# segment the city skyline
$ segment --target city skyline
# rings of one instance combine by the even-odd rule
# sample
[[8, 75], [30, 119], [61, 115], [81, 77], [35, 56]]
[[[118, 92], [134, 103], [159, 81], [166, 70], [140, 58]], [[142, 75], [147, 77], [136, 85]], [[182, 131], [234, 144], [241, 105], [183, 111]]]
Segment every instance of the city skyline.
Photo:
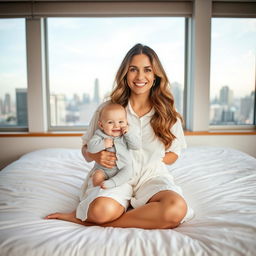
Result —
[[[156, 17], [152, 18], [48, 18], [48, 59], [50, 104], [53, 108], [58, 105], [58, 110], [55, 109], [54, 122], [58, 123], [59, 118], [57, 114], [64, 111], [69, 112], [66, 119], [76, 121], [80, 117], [74, 115], [72, 103], [67, 110], [65, 101], [73, 102], [72, 95], [87, 95], [83, 98], [90, 102], [96, 94], [98, 99], [103, 97], [112, 90], [115, 74], [127, 50], [136, 43], [141, 42], [150, 46], [156, 51], [170, 80], [177, 107], [182, 113], [183, 107], [183, 102], [185, 55], [185, 18], [163, 17]], [[255, 90], [255, 65], [256, 19], [212, 18], [212, 30], [210, 82], [211, 120], [235, 120], [235, 113], [240, 106], [244, 112], [248, 109], [251, 92]], [[0, 47], [1, 54], [0, 63], [0, 98], [3, 99], [7, 93], [14, 103], [17, 88], [26, 88], [27, 83], [26, 68], [25, 19], [14, 19], [8, 20], [0, 19], [0, 32], [1, 36]], [[234, 106], [226, 106], [216, 100], [220, 95], [221, 88], [228, 86], [234, 100]], [[63, 102], [59, 105], [55, 102]]]
[[[95, 78], [94, 84], [94, 88], [92, 97], [87, 93], [78, 94], [76, 93], [68, 97], [64, 94], [50, 94], [50, 114], [51, 126], [59, 126], [82, 125], [86, 126], [90, 121], [94, 112], [103, 99], [99, 96], [100, 86], [100, 82], [98, 78]], [[211, 102], [209, 107], [210, 123], [212, 125], [228, 124], [230, 125], [243, 124], [253, 124], [254, 109], [253, 107], [255, 94], [254, 90], [250, 94], [240, 98], [235, 98], [232, 90], [227, 86], [223, 86], [220, 90], [218, 95]], [[27, 90], [25, 89], [16, 88], [16, 97], [18, 100], [16, 104], [12, 101], [10, 94], [6, 94], [4, 99], [0, 97], [0, 125], [11, 125], [26, 126], [27, 122]], [[175, 100], [175, 105], [179, 113], [183, 114], [183, 98], [184, 94], [182, 85], [176, 82], [172, 85], [172, 90]]]
[[[139, 41], [147, 44], [156, 50], [170, 79], [171, 84], [176, 81], [182, 84], [184, 83], [184, 18], [155, 17], [154, 18], [48, 18], [49, 29], [49, 57], [50, 83], [51, 89], [57, 93], [63, 92], [70, 94], [83, 90], [87, 90], [91, 92], [90, 88], [84, 88], [85, 83], [92, 84], [94, 77], [98, 77], [101, 81], [105, 80], [102, 90], [103, 94], [112, 87], [115, 73], [123, 57], [129, 48]], [[233, 88], [235, 96], [240, 95], [245, 96], [255, 83], [255, 59], [256, 23], [255, 19], [235, 19], [213, 18], [212, 22], [211, 87], [211, 98], [215, 97], [221, 86], [227, 84]], [[8, 92], [14, 95], [19, 80], [19, 87], [26, 88], [26, 69], [25, 24], [24, 19], [16, 19], [11, 20], [1, 19], [0, 26], [1, 39], [0, 46], [1, 55], [0, 62], [0, 96]], [[158, 40], [153, 34], [161, 27]], [[114, 35], [110, 39], [102, 41], [108, 34]], [[92, 30], [100, 33], [91, 34]], [[146, 24], [153, 24], [147, 27]], [[20, 39], [19, 45], [16, 43]]]

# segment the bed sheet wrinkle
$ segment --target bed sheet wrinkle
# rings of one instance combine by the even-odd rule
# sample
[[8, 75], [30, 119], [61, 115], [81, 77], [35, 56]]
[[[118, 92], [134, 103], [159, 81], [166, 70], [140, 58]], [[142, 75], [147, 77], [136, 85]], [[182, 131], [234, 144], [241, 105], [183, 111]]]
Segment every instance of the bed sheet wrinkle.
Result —
[[[211, 255], [209, 256], [216, 255], [246, 255], [248, 254], [244, 254], [245, 250], [246, 247], [235, 247], [235, 243], [237, 244], [235, 240], [233, 238], [231, 243], [225, 239], [219, 239], [218, 237], [213, 237], [210, 233], [209, 235], [209, 230], [205, 230], [201, 229], [203, 230], [197, 230], [200, 232], [197, 232], [189, 233], [185, 231], [184, 233], [193, 238], [193, 242], [198, 241], [201, 245], [201, 249], [204, 248], [203, 255]], [[220, 235], [224, 238], [225, 234], [222, 232], [217, 233], [215, 229], [216, 234]], [[198, 255], [197, 251], [196, 251], [192, 254], [184, 254], [187, 255]], [[230, 232], [226, 232], [227, 236], [230, 236]], [[238, 236], [238, 241], [240, 240]], [[200, 249], [199, 252], [201, 251]]]
[[209, 147], [197, 147], [186, 149], [177, 162], [168, 167], [177, 185], [181, 186], [187, 200], [195, 212], [195, 217], [188, 222], [184, 223], [174, 230], [154, 230], [87, 227], [72, 223], [55, 220], [43, 220], [44, 215], [57, 211], [69, 212], [77, 207], [80, 188], [93, 163], [85, 163], [80, 150], [70, 149], [47, 149], [28, 153], [0, 172], [0, 251], [5, 256], [21, 255], [50, 256], [96, 256], [100, 255], [109, 256], [160, 255], [189, 256], [193, 255], [200, 256], [228, 255], [233, 256], [255, 256], [256, 246], [255, 242], [256, 226], [256, 200], [255, 196], [256, 186], [256, 159], [236, 150], [227, 148]]

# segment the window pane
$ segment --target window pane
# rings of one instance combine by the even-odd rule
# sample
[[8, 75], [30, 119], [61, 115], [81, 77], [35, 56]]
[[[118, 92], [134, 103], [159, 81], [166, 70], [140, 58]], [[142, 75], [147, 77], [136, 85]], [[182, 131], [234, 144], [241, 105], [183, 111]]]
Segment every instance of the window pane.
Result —
[[26, 40], [25, 19], [0, 19], [0, 94], [0, 128], [21, 127], [27, 127], [27, 81], [26, 58]]
[[211, 83], [210, 94], [211, 98], [210, 115], [210, 123], [213, 125], [236, 125], [253, 124], [254, 120], [255, 88], [255, 67], [256, 25], [256, 19], [250, 18], [243, 19], [235, 18], [214, 18], [212, 21], [212, 38], [211, 61]]
[[183, 113], [184, 62], [184, 38], [185, 18], [157, 18], [152, 18], [48, 18], [48, 47], [50, 98], [51, 126], [84, 126], [88, 124], [95, 109], [102, 102], [103, 98], [109, 94], [112, 89], [115, 74], [123, 58], [128, 50], [138, 42], [148, 45], [156, 51], [169, 77], [173, 89], [173, 93], [176, 99], [176, 106], [179, 112]]

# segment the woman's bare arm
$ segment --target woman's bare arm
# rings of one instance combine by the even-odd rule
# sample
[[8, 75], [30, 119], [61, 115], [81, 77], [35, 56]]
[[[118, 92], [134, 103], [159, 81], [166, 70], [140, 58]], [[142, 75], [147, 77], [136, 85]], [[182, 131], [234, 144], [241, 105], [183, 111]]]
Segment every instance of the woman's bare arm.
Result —
[[163, 162], [168, 165], [172, 164], [173, 163], [178, 159], [178, 155], [172, 152], [166, 152], [164, 158], [163, 157]]

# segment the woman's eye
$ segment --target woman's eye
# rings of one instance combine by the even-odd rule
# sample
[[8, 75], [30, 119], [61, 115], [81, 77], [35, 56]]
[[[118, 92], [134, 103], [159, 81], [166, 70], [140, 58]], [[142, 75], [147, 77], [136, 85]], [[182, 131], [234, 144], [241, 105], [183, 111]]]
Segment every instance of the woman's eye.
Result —
[[124, 123], [124, 121], [119, 121], [120, 124]]
[[146, 69], [145, 72], [152, 72], [152, 70], [150, 69]]
[[134, 72], [138, 69], [134, 68], [130, 68], [129, 70], [130, 72]]

